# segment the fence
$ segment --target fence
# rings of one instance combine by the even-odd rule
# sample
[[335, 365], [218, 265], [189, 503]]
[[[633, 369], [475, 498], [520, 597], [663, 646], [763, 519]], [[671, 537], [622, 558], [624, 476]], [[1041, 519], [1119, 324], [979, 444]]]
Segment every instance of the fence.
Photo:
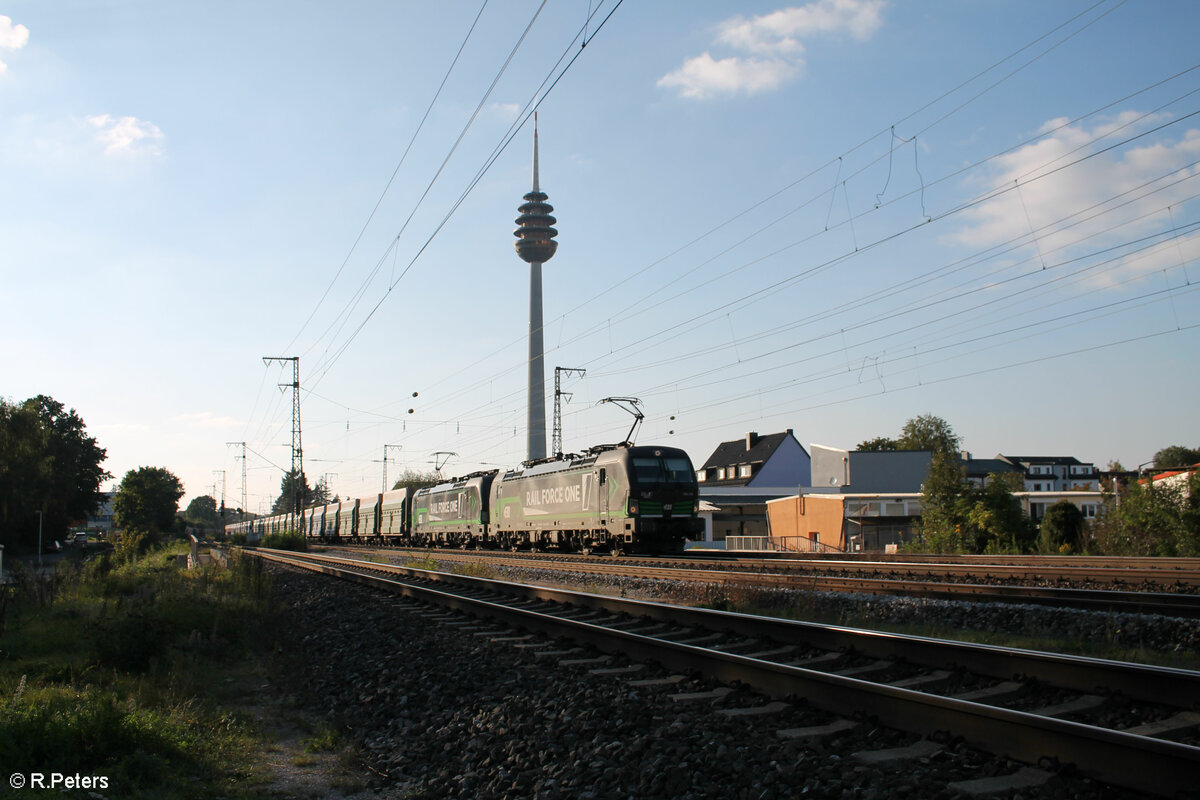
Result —
[[839, 549], [825, 545], [816, 540], [801, 536], [776, 537], [770, 536], [727, 536], [726, 541], [726, 549], [730, 551], [765, 552], [818, 553], [839, 553]]

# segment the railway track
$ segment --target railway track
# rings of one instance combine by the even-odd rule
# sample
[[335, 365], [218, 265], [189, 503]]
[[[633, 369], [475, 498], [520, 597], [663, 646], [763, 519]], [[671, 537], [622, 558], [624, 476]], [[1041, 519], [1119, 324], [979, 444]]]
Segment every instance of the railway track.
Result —
[[[1056, 607], [1122, 613], [1155, 614], [1200, 619], [1200, 594], [1126, 589], [1104, 589], [1000, 583], [980, 583], [951, 580], [963, 575], [945, 570], [935, 573], [925, 572], [923, 563], [914, 576], [911, 563], [905, 563], [906, 574], [896, 577], [878, 577], [790, 568], [776, 560], [703, 562], [684, 564], [676, 559], [613, 559], [563, 555], [497, 553], [493, 551], [429, 550], [387, 549], [358, 551], [388, 556], [403, 555], [424, 558], [434, 555], [440, 560], [540, 570], [576, 571], [607, 576], [722, 584], [735, 584], [783, 589], [896, 595], [982, 602], [1026, 603]], [[1137, 575], [1147, 572], [1147, 568], [1137, 568]]]
[[[979, 748], [1028, 763], [1069, 762], [1081, 773], [1109, 783], [1168, 796], [1193, 792], [1199, 771], [1200, 673], [1196, 672], [888, 634], [637, 601], [418, 570], [322, 555], [253, 551], [256, 556], [374, 586], [477, 616], [509, 629], [531, 632], [511, 637], [552, 655], [563, 639], [632, 660], [654, 662], [675, 670], [698, 671], [724, 682], [740, 682], [774, 698], [805, 698], [811, 705], [842, 717], [839, 724], [853, 724], [849, 717], [866, 715], [894, 728], [927, 737], [925, 751], [936, 746], [938, 733], [947, 731]], [[781, 728], [779, 736], [821, 737], [821, 730]]]
[[[1200, 593], [1200, 558], [1153, 558], [1062, 556], [960, 556], [873, 554], [869, 557], [845, 554], [804, 557], [799, 555], [734, 555], [718, 551], [691, 551], [681, 556], [646, 557], [626, 556], [619, 563], [685, 569], [724, 569], [741, 571], [883, 577], [921, 577], [948, 581], [1010, 584], [1031, 583], [1041, 586], [1098, 587], [1118, 588], [1127, 587], [1183, 593]], [[610, 561], [604, 557], [552, 552], [473, 551], [375, 546], [341, 542], [337, 548], [417, 552], [442, 556], [475, 552], [494, 558], [520, 559], [535, 556], [543, 560], [570, 563], [590, 563]]]

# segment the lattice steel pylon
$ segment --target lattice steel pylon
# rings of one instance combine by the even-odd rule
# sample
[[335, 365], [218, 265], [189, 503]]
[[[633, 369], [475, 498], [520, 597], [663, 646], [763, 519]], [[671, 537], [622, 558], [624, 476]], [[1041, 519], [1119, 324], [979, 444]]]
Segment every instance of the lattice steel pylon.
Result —
[[564, 395], [569, 399], [573, 393], [564, 393], [561, 389], [561, 373], [578, 373], [581, 377], [586, 374], [586, 370], [582, 368], [570, 368], [555, 366], [555, 392], [552, 449], [553, 455], [559, 459], [563, 453], [562, 444], [561, 399]]
[[293, 382], [289, 384], [279, 384], [281, 390], [290, 386], [293, 390], [292, 440], [292, 458], [291, 469], [293, 477], [292, 486], [292, 513], [299, 516], [303, 499], [298, 493], [298, 489], [303, 473], [301, 432], [300, 397], [299, 356], [291, 357], [263, 357], [264, 364], [269, 364], [276, 361], [281, 362], [291, 361], [293, 365]]
[[227, 442], [227, 446], [241, 446], [241, 455], [236, 457], [241, 459], [241, 502], [240, 509], [243, 514], [246, 513], [247, 505], [247, 498], [246, 477], [247, 473], [246, 458], [246, 452], [247, 446], [245, 441], [240, 442]]

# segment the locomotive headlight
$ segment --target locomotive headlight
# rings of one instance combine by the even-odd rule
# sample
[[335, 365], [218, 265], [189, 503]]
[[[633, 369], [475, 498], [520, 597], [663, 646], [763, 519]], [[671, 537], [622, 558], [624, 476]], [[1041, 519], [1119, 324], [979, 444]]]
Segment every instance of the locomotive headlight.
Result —
[[636, 500], [630, 499], [628, 506], [628, 513], [631, 515], [638, 515], [638, 504]]

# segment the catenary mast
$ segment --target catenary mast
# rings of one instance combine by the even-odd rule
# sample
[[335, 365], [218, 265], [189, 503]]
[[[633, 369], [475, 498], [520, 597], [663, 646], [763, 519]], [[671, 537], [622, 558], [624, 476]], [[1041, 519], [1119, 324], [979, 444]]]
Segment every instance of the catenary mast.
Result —
[[521, 215], [515, 221], [518, 227], [514, 231], [516, 252], [520, 258], [530, 264], [530, 312], [529, 335], [527, 460], [546, 458], [546, 415], [541, 272], [543, 264], [551, 258], [557, 249], [555, 219], [551, 214], [554, 207], [545, 202], [549, 196], [539, 189], [537, 119], [535, 114], [533, 153], [533, 172], [532, 191], [524, 195], [525, 202], [517, 208]]

